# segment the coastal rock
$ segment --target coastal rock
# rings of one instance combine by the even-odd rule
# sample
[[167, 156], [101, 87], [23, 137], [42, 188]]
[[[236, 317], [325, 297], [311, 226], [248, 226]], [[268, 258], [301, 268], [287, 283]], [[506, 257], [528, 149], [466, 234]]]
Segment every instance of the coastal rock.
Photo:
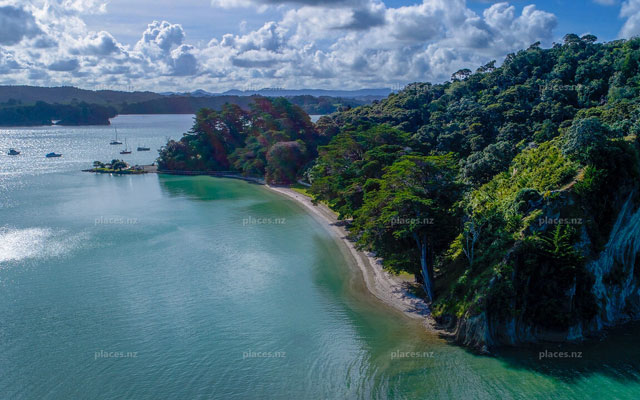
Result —
[[638, 262], [640, 258], [640, 209], [634, 207], [632, 196], [630, 194], [620, 212], [611, 233], [609, 241], [600, 256], [587, 264], [587, 268], [593, 275], [595, 279], [593, 290], [598, 302], [601, 306], [598, 314], [590, 325], [590, 330], [599, 330], [605, 327], [613, 326], [623, 322], [640, 318], [640, 287], [638, 278], [640, 274]]
[[[600, 334], [603, 329], [640, 319], [640, 209], [636, 200], [636, 191], [633, 190], [625, 196], [620, 196], [617, 206], [620, 210], [610, 231], [606, 245], [598, 254], [592, 254], [592, 241], [584, 225], [579, 227], [580, 240], [575, 246], [588, 260], [584, 268], [593, 279], [591, 290], [597, 305], [597, 312], [593, 318], [583, 319], [565, 329], [556, 330], [538, 326], [522, 320], [521, 315], [513, 315], [506, 317], [493, 314], [490, 309], [484, 309], [478, 314], [469, 314], [457, 319], [445, 318], [439, 321], [445, 328], [452, 332], [457, 343], [481, 352], [486, 352], [493, 347], [505, 345], [511, 346], [541, 342], [575, 342]], [[542, 210], [542, 219], [553, 220], [567, 214], [565, 210], [575, 203], [570, 193], [559, 193], [555, 201], [540, 205], [536, 204], [536, 208]], [[562, 297], [566, 300], [566, 307], [570, 310], [575, 300], [576, 292], [575, 281]], [[539, 224], [532, 224], [532, 231], [543, 232], [549, 229], [551, 224], [545, 223]], [[520, 244], [516, 243], [515, 247], [505, 255], [506, 261], [517, 252]], [[496, 280], [492, 279], [489, 286], [496, 285]]]

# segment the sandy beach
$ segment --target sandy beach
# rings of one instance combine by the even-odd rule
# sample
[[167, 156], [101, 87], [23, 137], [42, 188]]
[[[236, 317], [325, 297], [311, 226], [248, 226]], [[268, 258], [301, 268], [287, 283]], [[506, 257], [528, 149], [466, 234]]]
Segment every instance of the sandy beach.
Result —
[[357, 249], [353, 242], [349, 240], [346, 229], [340, 224], [335, 213], [323, 204], [314, 205], [309, 197], [288, 188], [265, 185], [269, 189], [294, 200], [304, 207], [314, 218], [327, 227], [336, 239], [342, 242], [350, 252], [355, 263], [362, 274], [367, 289], [377, 298], [389, 306], [414, 319], [426, 319], [429, 315], [429, 307], [423, 300], [410, 293], [407, 288], [410, 281], [386, 272], [382, 267], [380, 260]]

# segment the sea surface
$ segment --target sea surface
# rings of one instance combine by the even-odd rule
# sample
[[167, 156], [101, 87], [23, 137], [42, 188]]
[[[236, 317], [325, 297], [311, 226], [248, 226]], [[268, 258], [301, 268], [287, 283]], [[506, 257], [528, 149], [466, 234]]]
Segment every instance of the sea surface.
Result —
[[[169, 138], [177, 139], [191, 126], [192, 115], [118, 116], [111, 127], [54, 127], [0, 129], [0, 399], [529, 399], [640, 399], [640, 330], [636, 325], [610, 333], [602, 340], [572, 346], [550, 345], [501, 352], [495, 357], [477, 356], [425, 330], [421, 324], [390, 310], [367, 293], [360, 278], [328, 231], [293, 202], [256, 185], [240, 181], [202, 177], [98, 175], [80, 172], [94, 161], [124, 158], [133, 164], [153, 163], [159, 147]], [[131, 156], [119, 156], [120, 146], [108, 146], [115, 128], [134, 150]], [[155, 150], [144, 154], [134, 151], [139, 143]], [[44, 159], [50, 150], [64, 154], [60, 159]], [[5, 155], [11, 146], [23, 152], [19, 157]]]

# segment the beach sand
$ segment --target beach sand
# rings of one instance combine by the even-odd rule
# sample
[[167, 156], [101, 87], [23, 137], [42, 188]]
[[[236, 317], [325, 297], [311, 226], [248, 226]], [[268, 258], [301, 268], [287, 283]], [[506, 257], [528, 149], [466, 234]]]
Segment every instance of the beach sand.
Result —
[[346, 246], [358, 268], [361, 272], [367, 289], [377, 298], [389, 306], [414, 319], [423, 319], [428, 323], [430, 312], [428, 305], [421, 299], [409, 292], [408, 286], [412, 281], [391, 274], [383, 269], [380, 260], [371, 255], [358, 250], [353, 242], [349, 240], [347, 231], [339, 222], [335, 213], [323, 204], [314, 205], [310, 198], [290, 188], [270, 186], [265, 186], [271, 190], [292, 199], [301, 205], [318, 221], [328, 228], [331, 233]]

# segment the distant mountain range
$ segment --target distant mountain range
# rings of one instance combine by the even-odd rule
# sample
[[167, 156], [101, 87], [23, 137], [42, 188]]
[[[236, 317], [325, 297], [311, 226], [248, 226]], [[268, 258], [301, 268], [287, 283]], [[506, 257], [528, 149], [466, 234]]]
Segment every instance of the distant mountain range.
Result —
[[221, 93], [210, 93], [203, 90], [199, 90], [189, 93], [193, 96], [215, 96], [224, 95], [245, 96], [258, 95], [266, 97], [284, 97], [303, 96], [326, 97], [355, 98], [361, 98], [382, 99], [387, 97], [393, 91], [388, 88], [352, 90], [335, 90], [313, 89], [304, 89], [290, 90], [279, 88], [265, 88], [257, 90], [231, 90]]
[[12, 100], [18, 101], [24, 104], [32, 104], [38, 101], [65, 104], [75, 101], [106, 105], [117, 105], [125, 103], [139, 103], [171, 96], [190, 97], [250, 96], [255, 95], [267, 97], [294, 97], [298, 96], [331, 97], [349, 99], [360, 99], [368, 102], [385, 98], [393, 91], [388, 88], [352, 90], [297, 89], [291, 90], [279, 88], [265, 88], [257, 90], [230, 90], [220, 93], [213, 93], [203, 90], [198, 90], [191, 92], [168, 92], [156, 93], [148, 91], [124, 92], [126, 91], [103, 90], [93, 91], [66, 86], [58, 87], [12, 86], [0, 86], [0, 103], [6, 103]]
[[[193, 114], [202, 108], [220, 109], [225, 103], [236, 104], [247, 110], [252, 101], [251, 96], [274, 97], [285, 97], [292, 103], [299, 106], [309, 114], [329, 114], [337, 111], [371, 103], [386, 97], [391, 93], [391, 89], [365, 89], [352, 91], [312, 89], [290, 90], [265, 88], [257, 91], [233, 90], [218, 94], [200, 90], [188, 93], [131, 92], [107, 90], [94, 91], [68, 87], [0, 86], [0, 126], [14, 126], [47, 124], [50, 120], [60, 119], [69, 124], [108, 124], [111, 117], [118, 114]], [[64, 110], [64, 118], [55, 116]], [[92, 115], [87, 117], [89, 110]]]

